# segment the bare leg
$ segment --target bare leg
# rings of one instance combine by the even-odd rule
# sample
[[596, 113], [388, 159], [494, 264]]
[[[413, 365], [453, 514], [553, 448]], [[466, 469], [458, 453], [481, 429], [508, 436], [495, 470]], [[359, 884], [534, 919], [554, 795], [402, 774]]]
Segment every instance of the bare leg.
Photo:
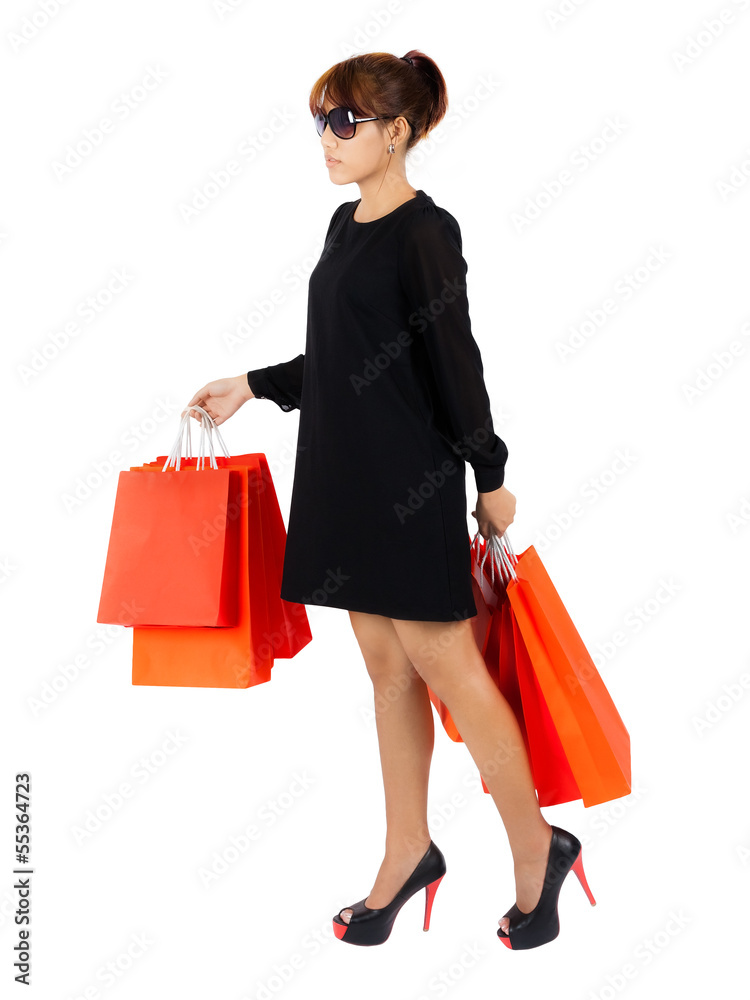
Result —
[[[514, 713], [490, 676], [474, 637], [471, 620], [451, 622], [415, 622], [392, 619], [406, 655], [428, 685], [446, 705], [495, 802], [505, 827], [513, 856], [517, 905], [522, 912], [529, 912], [536, 906], [542, 891], [552, 831], [540, 811], [527, 754]], [[509, 920], [502, 917], [497, 923], [507, 932]]]
[[[365, 902], [368, 907], [379, 908], [389, 904], [429, 847], [430, 839], [427, 818], [427, 800], [429, 773], [434, 741], [433, 711], [425, 683], [408, 659], [390, 619], [382, 616], [349, 611], [350, 619], [373, 684], [376, 720], [384, 788], [387, 827], [384, 858], [371, 891]], [[352, 911], [348, 908], [341, 912], [346, 923]]]

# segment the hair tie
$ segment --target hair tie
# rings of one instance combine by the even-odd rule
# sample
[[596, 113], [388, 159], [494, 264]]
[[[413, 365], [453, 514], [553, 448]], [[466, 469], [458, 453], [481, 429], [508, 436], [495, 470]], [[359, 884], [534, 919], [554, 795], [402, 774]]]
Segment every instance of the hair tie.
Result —
[[406, 61], [411, 65], [414, 66], [414, 63], [412, 57], [406, 56], [402, 57], [401, 58]]

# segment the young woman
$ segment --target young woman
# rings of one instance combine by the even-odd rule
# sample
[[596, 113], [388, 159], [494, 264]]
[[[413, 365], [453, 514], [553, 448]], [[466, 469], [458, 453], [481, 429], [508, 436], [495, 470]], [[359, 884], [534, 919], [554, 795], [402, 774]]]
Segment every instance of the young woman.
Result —
[[480, 352], [471, 332], [460, 229], [454, 217], [406, 179], [405, 155], [440, 122], [447, 109], [446, 83], [435, 62], [417, 49], [402, 58], [379, 52], [358, 55], [333, 65], [313, 86], [309, 102], [330, 179], [336, 185], [358, 184], [361, 198], [343, 203], [333, 212], [321, 258], [310, 276], [305, 352], [292, 360], [205, 384], [189, 402], [203, 407], [220, 425], [253, 396], [271, 399], [284, 410], [300, 409], [299, 434], [281, 592], [286, 601], [347, 609], [375, 692], [376, 719], [385, 795], [387, 830], [384, 856], [369, 895], [333, 917], [334, 932], [343, 941], [367, 946], [385, 942], [404, 900], [426, 888], [425, 930], [435, 892], [446, 869], [444, 857], [430, 837], [427, 818], [428, 779], [435, 732], [428, 685], [448, 709], [495, 802], [507, 832], [514, 863], [516, 902], [499, 921], [498, 937], [511, 949], [536, 947], [558, 936], [557, 894], [571, 867], [583, 879], [578, 838], [546, 822], [540, 811], [526, 751], [514, 713], [490, 677], [473, 634], [470, 541], [466, 523], [465, 464], [472, 465], [478, 496], [473, 513], [483, 538], [502, 534], [513, 520], [517, 503], [503, 483], [508, 449], [494, 431]]

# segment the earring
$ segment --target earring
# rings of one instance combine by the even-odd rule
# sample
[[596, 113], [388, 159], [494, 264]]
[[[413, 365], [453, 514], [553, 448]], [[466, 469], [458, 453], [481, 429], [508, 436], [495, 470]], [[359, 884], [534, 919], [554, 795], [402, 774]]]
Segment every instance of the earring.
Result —
[[389, 154], [393, 154], [395, 151], [395, 147], [393, 143], [391, 142], [388, 147], [388, 150]]

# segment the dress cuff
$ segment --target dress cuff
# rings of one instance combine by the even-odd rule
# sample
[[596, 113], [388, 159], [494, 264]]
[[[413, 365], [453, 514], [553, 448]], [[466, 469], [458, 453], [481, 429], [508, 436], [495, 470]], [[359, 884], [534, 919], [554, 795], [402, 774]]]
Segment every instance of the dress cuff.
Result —
[[504, 483], [505, 467], [497, 468], [486, 467], [480, 468], [474, 467], [474, 473], [477, 492], [482, 493], [488, 493], [500, 488]]
[[260, 398], [267, 398], [267, 386], [266, 379], [263, 373], [265, 369], [258, 369], [247, 372], [247, 382], [255, 397]]

